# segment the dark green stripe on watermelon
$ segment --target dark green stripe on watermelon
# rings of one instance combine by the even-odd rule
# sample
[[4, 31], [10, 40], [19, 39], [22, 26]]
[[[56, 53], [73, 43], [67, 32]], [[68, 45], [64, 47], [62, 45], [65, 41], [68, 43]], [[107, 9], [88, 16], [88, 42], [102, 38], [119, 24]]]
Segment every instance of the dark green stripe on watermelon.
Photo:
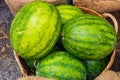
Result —
[[36, 75], [39, 76], [50, 78], [57, 80], [86, 80], [86, 71], [84, 65], [78, 60], [67, 53], [67, 52], [58, 51], [56, 52], [51, 53], [45, 57], [40, 61], [38, 62], [37, 66], [37, 70]]
[[110, 23], [106, 21], [106, 20], [96, 16], [92, 15], [85, 14], [83, 15], [82, 15], [77, 18], [72, 19], [67, 22], [66, 23], [63, 27], [62, 33], [63, 37], [62, 38], [62, 42], [66, 50], [70, 53], [77, 57], [84, 59], [98, 59], [103, 58], [110, 54], [113, 50], [115, 48], [117, 39], [115, 31]]
[[36, 1], [31, 3], [30, 3], [26, 5], [18, 12], [13, 21], [11, 26], [10, 33], [10, 41], [12, 46], [17, 53], [24, 58], [31, 59], [37, 59], [42, 57], [49, 53], [52, 49], [57, 41], [58, 38], [61, 30], [61, 19], [59, 14], [56, 8], [52, 4], [45, 2], [40, 1]]

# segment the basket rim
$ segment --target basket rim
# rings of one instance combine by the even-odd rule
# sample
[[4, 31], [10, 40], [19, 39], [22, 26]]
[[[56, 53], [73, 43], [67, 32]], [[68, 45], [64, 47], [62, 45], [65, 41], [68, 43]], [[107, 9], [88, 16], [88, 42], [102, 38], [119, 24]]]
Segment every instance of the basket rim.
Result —
[[[13, 49], [14, 56], [18, 65], [23, 76], [24, 77], [30, 76], [24, 68], [22, 63], [21, 62], [19, 58], [19, 56]], [[116, 52], [116, 48], [114, 48], [113, 52], [111, 54], [110, 59], [107, 65], [104, 70], [103, 70], [101, 74], [110, 69], [111, 68], [114, 61], [115, 56]], [[91, 9], [85, 7], [79, 6], [75, 6], [81, 9], [81, 11], [82, 9], [84, 13], [84, 11], [94, 15], [96, 15], [102, 18], [104, 18], [104, 16], [97, 12]]]

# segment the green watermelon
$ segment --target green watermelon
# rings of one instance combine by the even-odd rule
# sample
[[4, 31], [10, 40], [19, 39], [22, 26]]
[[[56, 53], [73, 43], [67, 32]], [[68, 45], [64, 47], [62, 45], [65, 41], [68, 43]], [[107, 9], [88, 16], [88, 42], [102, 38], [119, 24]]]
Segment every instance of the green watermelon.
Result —
[[83, 15], [82, 15], [76, 18], [70, 20], [66, 22], [67, 23], [63, 26], [62, 33], [62, 41], [63, 45], [68, 52], [74, 56], [75, 56], [81, 59], [99, 59], [104, 58], [108, 55], [111, 54], [111, 53], [116, 46], [117, 38], [115, 31], [112, 25], [106, 20], [100, 17], [93, 15], [89, 14], [85, 14]]
[[83, 14], [83, 11], [76, 7], [72, 5], [66, 4], [62, 4], [57, 6], [56, 7], [60, 14], [62, 21], [63, 24], [67, 23], [65, 22], [68, 21], [70, 19], [71, 19], [80, 15]]
[[26, 64], [29, 68], [34, 69], [35, 67], [34, 66], [35, 60], [25, 59], [24, 59]]
[[82, 62], [81, 62], [77, 59], [70, 55], [69, 53], [61, 51], [55, 51], [57, 52], [53, 52], [49, 54], [41, 60], [39, 61], [38, 61], [36, 74], [37, 76], [49, 78], [53, 80], [86, 80], [86, 70]]
[[30, 71], [33, 73], [35, 73], [35, 66], [34, 65], [36, 61], [33, 59], [34, 60], [28, 59], [24, 59], [25, 63], [25, 65], [28, 69]]
[[61, 29], [61, 19], [59, 13], [54, 5], [51, 4], [46, 2], [38, 1], [34, 1], [24, 6], [17, 14], [13, 20], [11, 25], [10, 34], [10, 41], [11, 45], [16, 52], [22, 57], [26, 59], [37, 59], [41, 58], [50, 52], [56, 43], [60, 33]]
[[100, 75], [107, 65], [109, 61], [108, 57], [106, 58], [105, 58], [98, 60], [85, 60], [84, 63], [86, 66], [87, 76], [87, 80], [93, 80], [99, 75]]

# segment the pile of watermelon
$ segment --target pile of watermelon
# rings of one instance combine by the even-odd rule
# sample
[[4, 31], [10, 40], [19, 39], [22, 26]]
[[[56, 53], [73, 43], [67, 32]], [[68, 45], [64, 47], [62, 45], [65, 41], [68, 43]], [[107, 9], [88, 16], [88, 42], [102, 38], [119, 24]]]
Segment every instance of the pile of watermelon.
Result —
[[[72, 5], [64, 4], [59, 5], [55, 6], [49, 3], [41, 1], [36, 1], [29, 3], [20, 9], [21, 10], [17, 13], [12, 22], [10, 30], [10, 41], [11, 45], [17, 54], [23, 58], [24, 58], [28, 67], [34, 70], [35, 71], [35, 75], [38, 76], [49, 78], [55, 80], [92, 80], [102, 72], [108, 63], [109, 59], [109, 56], [112, 52], [116, 46], [117, 38], [116, 33], [112, 25], [106, 20], [100, 17], [90, 14], [88, 14], [76, 7]], [[34, 65], [34, 62], [36, 62], [36, 65]]]

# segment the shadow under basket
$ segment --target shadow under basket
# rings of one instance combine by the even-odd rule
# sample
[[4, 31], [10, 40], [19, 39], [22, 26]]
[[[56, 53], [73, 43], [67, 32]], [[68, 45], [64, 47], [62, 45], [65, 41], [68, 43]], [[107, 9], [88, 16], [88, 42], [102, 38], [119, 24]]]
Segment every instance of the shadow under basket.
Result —
[[[114, 27], [117, 35], [118, 29], [118, 25], [117, 21], [113, 15], [109, 13], [100, 14], [97, 12], [88, 8], [83, 7], [79, 6], [75, 6], [77, 7], [82, 10], [83, 10], [84, 13], [91, 14], [104, 18], [107, 18], [105, 19], [110, 18], [112, 20], [113, 24], [112, 24]], [[15, 51], [12, 52], [14, 52], [14, 56], [20, 69], [23, 76], [24, 77], [30, 76], [34, 75], [26, 66], [24, 62], [24, 59], [17, 55]], [[116, 47], [110, 55], [109, 54], [110, 58], [110, 59], [107, 65], [104, 70], [103, 70], [101, 74], [110, 69], [114, 61], [115, 56], [116, 52]], [[42, 80], [42, 79], [41, 78], [41, 80]]]

